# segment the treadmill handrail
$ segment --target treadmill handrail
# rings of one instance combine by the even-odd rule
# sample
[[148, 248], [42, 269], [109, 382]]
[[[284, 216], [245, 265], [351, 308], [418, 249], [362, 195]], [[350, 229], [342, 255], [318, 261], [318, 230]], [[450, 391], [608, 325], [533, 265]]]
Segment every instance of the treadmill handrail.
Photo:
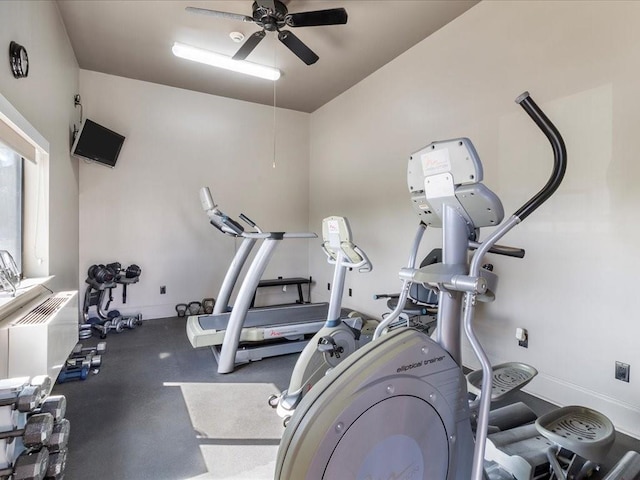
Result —
[[285, 232], [284, 234], [284, 238], [316, 238], [319, 236], [315, 233], [311, 232]]

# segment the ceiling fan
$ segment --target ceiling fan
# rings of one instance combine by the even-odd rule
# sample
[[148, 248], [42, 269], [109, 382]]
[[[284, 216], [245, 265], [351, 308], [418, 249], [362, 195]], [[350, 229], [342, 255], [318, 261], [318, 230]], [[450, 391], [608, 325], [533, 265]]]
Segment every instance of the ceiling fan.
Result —
[[209, 15], [229, 19], [255, 23], [263, 29], [254, 33], [246, 40], [232, 58], [236, 60], [244, 60], [256, 47], [266, 35], [266, 31], [277, 31], [279, 40], [307, 65], [314, 64], [319, 58], [314, 52], [289, 30], [283, 30], [284, 27], [299, 27], [347, 24], [347, 13], [344, 8], [340, 8], [294, 13], [289, 13], [285, 4], [279, 0], [255, 0], [252, 6], [254, 15], [250, 16], [194, 7], [185, 7], [189, 12]]

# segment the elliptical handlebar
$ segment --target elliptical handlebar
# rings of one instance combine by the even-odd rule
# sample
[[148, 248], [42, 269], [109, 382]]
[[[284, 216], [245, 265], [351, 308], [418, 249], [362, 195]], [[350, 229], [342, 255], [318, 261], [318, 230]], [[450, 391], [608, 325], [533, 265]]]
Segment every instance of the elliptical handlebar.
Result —
[[[401, 291], [398, 297], [398, 302], [395, 309], [383, 320], [378, 325], [375, 330], [373, 337], [373, 340], [377, 339], [391, 323], [400, 317], [407, 299], [412, 282], [409, 278], [403, 278], [403, 281]], [[407, 264], [407, 269], [414, 269], [415, 267], [418, 250], [427, 227], [425, 223], [421, 221], [418, 227], [412, 246]], [[373, 299], [376, 299], [375, 294]]]
[[[351, 269], [357, 269], [361, 273], [367, 273], [372, 271], [373, 266], [364, 251], [354, 244], [345, 245], [341, 245], [340, 250], [342, 250], [342, 255], [336, 255], [328, 249], [326, 245], [323, 242], [322, 247], [327, 259], [328, 263], [334, 265], [338, 264], [339, 267], [343, 267]], [[352, 260], [351, 256], [358, 257], [357, 261]], [[346, 251], [347, 249], [351, 250], [351, 255]], [[354, 252], [357, 255], [353, 255]]]
[[[489, 249], [489, 253], [512, 257], [517, 258], [524, 258], [525, 254], [525, 250], [521, 248], [505, 246], [496, 244]], [[479, 242], [469, 241], [469, 249], [477, 249], [481, 245]]]
[[358, 268], [359, 273], [368, 273], [372, 271], [373, 267], [372, 263], [367, 256], [364, 251], [363, 251], [358, 247], [354, 245], [354, 248], [358, 254], [362, 256], [363, 260], [357, 264], [350, 268]]
[[[494, 247], [497, 241], [539, 207], [557, 190], [565, 174], [567, 162], [564, 142], [559, 132], [554, 125], [531, 98], [529, 92], [523, 92], [516, 100], [545, 135], [551, 144], [554, 155], [554, 166], [549, 179], [542, 189], [529, 200], [508, 219], [496, 228], [487, 239], [479, 245], [472, 258], [469, 270], [469, 278], [478, 278], [484, 255]], [[472, 323], [474, 313], [476, 292], [467, 291], [465, 295], [464, 312], [464, 329], [471, 346], [482, 367], [482, 383], [476, 433], [476, 442], [472, 470], [472, 480], [483, 480], [483, 464], [486, 441], [488, 430], [488, 423], [491, 399], [492, 380], [492, 369], [491, 364], [480, 342], [475, 333]]]
[[555, 126], [538, 106], [530, 96], [529, 92], [526, 91], [519, 96], [515, 100], [527, 113], [545, 135], [551, 144], [554, 155], [554, 165], [552, 173], [548, 181], [542, 189], [513, 214], [522, 221], [546, 201], [556, 190], [562, 182], [567, 167], [566, 148], [563, 139], [561, 135]]

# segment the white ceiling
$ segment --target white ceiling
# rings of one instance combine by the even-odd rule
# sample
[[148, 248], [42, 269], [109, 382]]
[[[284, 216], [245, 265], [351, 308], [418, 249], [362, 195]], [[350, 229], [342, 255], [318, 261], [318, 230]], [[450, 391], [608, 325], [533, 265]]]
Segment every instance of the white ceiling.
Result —
[[320, 57], [317, 63], [307, 66], [276, 39], [276, 32], [268, 32], [267, 36], [246, 59], [252, 62], [277, 66], [284, 73], [274, 86], [273, 82], [190, 62], [173, 56], [170, 49], [175, 41], [189, 44], [232, 56], [240, 46], [229, 38], [232, 31], [242, 32], [246, 37], [261, 29], [256, 24], [185, 12], [186, 5], [252, 16], [252, 0], [203, 1], [99, 0], [57, 0], [58, 5], [80, 68], [125, 77], [268, 105], [276, 104], [280, 107], [306, 112], [312, 112], [351, 87], [476, 4], [477, 0], [291, 0], [284, 2], [291, 13], [345, 7], [349, 22], [345, 25], [289, 28]]

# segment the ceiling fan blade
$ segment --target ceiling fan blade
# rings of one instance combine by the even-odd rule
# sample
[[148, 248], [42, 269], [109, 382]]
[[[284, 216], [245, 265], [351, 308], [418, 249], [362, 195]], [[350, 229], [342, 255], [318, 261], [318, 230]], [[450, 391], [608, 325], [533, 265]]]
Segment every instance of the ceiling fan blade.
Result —
[[319, 58], [316, 54], [292, 33], [289, 31], [283, 30], [278, 33], [278, 39], [297, 56], [305, 63], [308, 65], [314, 64]]
[[330, 25], [346, 24], [348, 17], [346, 10], [343, 8], [334, 8], [336, 9], [331, 9], [316, 11], [304, 12], [289, 14], [285, 17], [286, 24], [292, 27], [317, 26]]
[[186, 7], [185, 10], [191, 13], [194, 13], [208, 15], [226, 19], [237, 20], [245, 22], [254, 22], [253, 18], [249, 16], [238, 14], [207, 9], [195, 7]]
[[256, 32], [249, 37], [235, 54], [232, 58], [235, 60], [244, 60], [256, 47], [265, 36], [266, 34], [264, 30]]
[[255, 0], [258, 5], [268, 9], [274, 12], [276, 9], [274, 0]]

